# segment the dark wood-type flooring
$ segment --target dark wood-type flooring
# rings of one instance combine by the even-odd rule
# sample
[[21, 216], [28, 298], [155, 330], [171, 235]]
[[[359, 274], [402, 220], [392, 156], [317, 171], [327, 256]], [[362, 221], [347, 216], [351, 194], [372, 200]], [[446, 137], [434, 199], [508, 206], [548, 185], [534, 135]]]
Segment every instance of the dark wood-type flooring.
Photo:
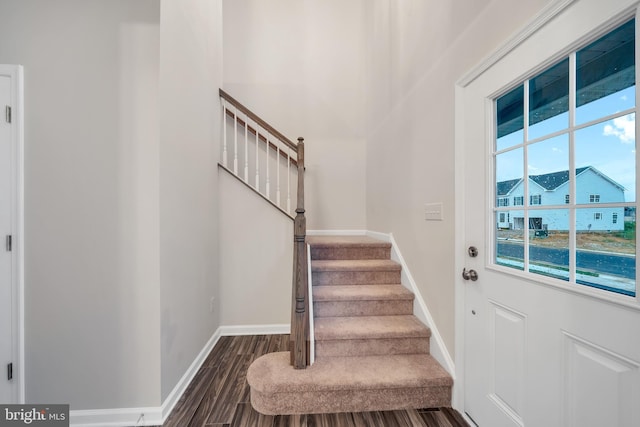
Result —
[[250, 401], [250, 390], [246, 380], [246, 372], [252, 361], [263, 354], [279, 351], [285, 351], [288, 347], [289, 335], [260, 335], [250, 336], [221, 337], [162, 427], [174, 426], [181, 427], [193, 426], [228, 427], [360, 427], [469, 427], [463, 418], [454, 410], [449, 408], [351, 413], [319, 414], [276, 416], [266, 416], [259, 413], [252, 408]]

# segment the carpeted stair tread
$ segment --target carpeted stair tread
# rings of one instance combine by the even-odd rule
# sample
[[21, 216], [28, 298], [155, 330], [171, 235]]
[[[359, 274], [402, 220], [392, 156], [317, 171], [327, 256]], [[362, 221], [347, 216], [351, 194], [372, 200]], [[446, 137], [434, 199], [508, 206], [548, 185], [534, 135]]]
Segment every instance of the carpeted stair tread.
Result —
[[314, 302], [340, 301], [372, 301], [395, 300], [414, 300], [414, 294], [403, 286], [399, 284], [392, 284], [388, 285], [347, 285], [325, 286], [317, 286], [313, 288], [313, 298]]
[[319, 247], [324, 246], [330, 247], [341, 246], [359, 246], [368, 247], [373, 246], [390, 248], [392, 244], [367, 236], [337, 236], [307, 236], [307, 241], [310, 245]]
[[315, 339], [319, 341], [326, 340], [350, 340], [399, 338], [420, 337], [429, 338], [431, 334], [430, 329], [422, 323], [413, 315], [389, 315], [385, 316], [364, 316], [342, 317], [328, 317], [315, 319]]
[[316, 260], [360, 259], [389, 259], [391, 251], [391, 244], [387, 242], [382, 241], [366, 236], [311, 236], [306, 238], [311, 248], [311, 259]]
[[277, 352], [262, 356], [252, 363], [247, 374], [247, 379], [252, 388], [261, 393], [267, 393], [351, 390], [365, 389], [370, 390], [411, 388], [437, 386], [452, 386], [452, 377], [428, 354], [419, 354], [349, 357], [328, 357], [318, 360], [313, 365], [302, 370], [295, 370], [289, 363], [289, 352]]
[[312, 260], [311, 265], [312, 271], [316, 272], [333, 271], [385, 271], [401, 271], [401, 266], [397, 262], [387, 259], [385, 260]]

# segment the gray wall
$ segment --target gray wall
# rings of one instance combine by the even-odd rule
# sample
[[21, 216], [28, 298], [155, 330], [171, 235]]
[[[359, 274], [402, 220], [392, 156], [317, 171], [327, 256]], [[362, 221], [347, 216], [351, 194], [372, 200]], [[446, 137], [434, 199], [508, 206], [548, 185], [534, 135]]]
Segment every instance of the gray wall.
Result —
[[[454, 354], [454, 279], [459, 273], [454, 270], [454, 221], [455, 203], [454, 170], [456, 160], [454, 154], [454, 94], [456, 81], [538, 12], [549, 0], [518, 2], [506, 0], [451, 1], [427, 0], [378, 0], [368, 3], [368, 89], [367, 120], [368, 130], [366, 171], [367, 225], [369, 229], [392, 232], [450, 353]], [[425, 221], [424, 203], [443, 202], [444, 221]]]
[[217, 90], [222, 80], [221, 1], [203, 0], [57, 0], [0, 0], [0, 63], [23, 64], [25, 81], [25, 281], [26, 399], [30, 402], [69, 402], [72, 410], [160, 406], [218, 327], [219, 306], [210, 311], [209, 297], [218, 297], [217, 274], [217, 141], [220, 117]]
[[1, 0], [0, 5], [0, 62], [24, 65], [25, 95], [25, 300], [26, 401], [32, 402], [69, 402], [74, 410], [157, 405], [160, 401], [160, 329], [157, 244], [158, 208], [158, 178], [157, 97], [159, 38], [159, 1], [153, 0], [128, 1], [32, 0]]
[[226, 171], [219, 169], [219, 237], [224, 249], [220, 251], [219, 258], [220, 295], [223, 303], [220, 307], [221, 324], [227, 326], [289, 324], [291, 319], [293, 245], [293, 221], [252, 191]]
[[305, 202], [308, 229], [364, 229], [366, 225], [365, 205], [365, 79], [365, 53], [364, 0], [334, 0], [312, 1], [286, 0], [228, 0], [223, 2], [224, 24], [224, 89], [292, 140], [300, 136], [305, 138]]
[[[217, 168], [220, 112], [218, 90], [222, 83], [222, 17], [221, 0], [163, 0], [161, 15], [160, 85], [160, 241], [161, 325], [161, 356], [162, 400], [164, 400], [215, 331], [219, 322], [217, 214]], [[210, 311], [210, 298], [215, 297], [214, 310]]]

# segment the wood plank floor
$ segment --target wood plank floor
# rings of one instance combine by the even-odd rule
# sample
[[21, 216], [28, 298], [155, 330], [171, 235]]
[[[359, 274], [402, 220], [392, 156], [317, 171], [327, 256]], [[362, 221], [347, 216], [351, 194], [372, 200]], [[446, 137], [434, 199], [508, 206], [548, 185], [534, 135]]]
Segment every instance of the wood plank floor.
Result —
[[250, 403], [250, 390], [246, 380], [246, 372], [252, 361], [263, 354], [279, 351], [285, 351], [288, 347], [289, 335], [260, 335], [250, 336], [221, 337], [162, 427], [205, 427], [379, 427], [469, 427], [460, 414], [451, 408], [353, 413], [315, 414], [288, 416], [265, 416], [254, 410]]

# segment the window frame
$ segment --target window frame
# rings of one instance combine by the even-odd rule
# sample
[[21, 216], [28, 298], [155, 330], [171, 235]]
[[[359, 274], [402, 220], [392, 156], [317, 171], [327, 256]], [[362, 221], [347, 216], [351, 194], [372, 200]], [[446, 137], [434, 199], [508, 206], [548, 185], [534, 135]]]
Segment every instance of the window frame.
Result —
[[[568, 47], [563, 55], [557, 55], [552, 59], [533, 69], [516, 82], [506, 87], [493, 97], [493, 117], [492, 162], [493, 184], [494, 191], [496, 186], [496, 161], [497, 155], [513, 150], [524, 149], [529, 145], [563, 134], [570, 135], [572, 151], [575, 143], [574, 136], [578, 130], [631, 114], [635, 116], [635, 129], [639, 128], [638, 118], [640, 97], [639, 95], [640, 75], [640, 17], [635, 6], [633, 12], [617, 19], [615, 23], [610, 23], [584, 37], [580, 42]], [[575, 121], [576, 99], [575, 73], [576, 53], [635, 18], [635, 103], [632, 108], [599, 117], [576, 125]], [[525, 131], [523, 143], [500, 148], [496, 146], [497, 125], [496, 116], [496, 100], [526, 82], [562, 61], [568, 56], [570, 60], [570, 70], [569, 115], [573, 114], [566, 129], [528, 140]], [[592, 203], [598, 203], [604, 208], [622, 208], [633, 207], [637, 212], [639, 190], [637, 185], [633, 202], [600, 203], [600, 194], [593, 194], [594, 201], [576, 203], [575, 164], [572, 154], [569, 159], [570, 185], [570, 193], [565, 196], [564, 204], [543, 205], [541, 194], [529, 194], [530, 184], [528, 179], [524, 179], [524, 194], [529, 196], [529, 204], [522, 207], [525, 213], [525, 229], [529, 214], [544, 209], [569, 210], [570, 237], [569, 250], [571, 259], [569, 265], [570, 269], [569, 280], [565, 280], [542, 277], [528, 270], [528, 252], [529, 238], [525, 232], [524, 271], [503, 266], [497, 263], [497, 255], [494, 248], [492, 257], [487, 266], [498, 270], [538, 281], [549, 282], [565, 287], [568, 285], [581, 293], [596, 294], [607, 299], [631, 299], [640, 301], [640, 283], [636, 276], [634, 297], [615, 292], [599, 290], [590, 286], [576, 285], [576, 227], [576, 212], [581, 208], [593, 208]], [[529, 111], [528, 89], [524, 88], [524, 129], [527, 128]], [[636, 156], [635, 166], [636, 182], [640, 182], [638, 156]], [[490, 231], [492, 240], [491, 244], [496, 245], [496, 229]], [[494, 214], [505, 208], [493, 206]], [[636, 260], [637, 258], [639, 238], [636, 238]], [[527, 171], [526, 153], [524, 159], [524, 171]], [[600, 220], [604, 220], [604, 213], [600, 212]], [[640, 141], [636, 137], [636, 147]]]

